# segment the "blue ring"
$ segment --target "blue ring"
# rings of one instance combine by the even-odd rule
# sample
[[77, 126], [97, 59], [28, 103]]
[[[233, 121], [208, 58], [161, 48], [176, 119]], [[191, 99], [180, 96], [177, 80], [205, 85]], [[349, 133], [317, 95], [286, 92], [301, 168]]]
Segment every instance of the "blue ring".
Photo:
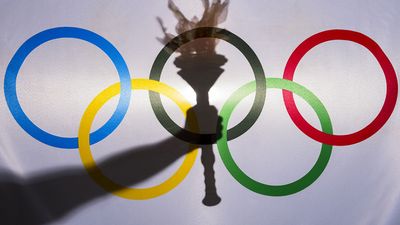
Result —
[[7, 104], [10, 111], [17, 122], [26, 132], [39, 141], [51, 146], [60, 148], [71, 149], [78, 147], [78, 137], [62, 137], [51, 134], [43, 130], [34, 124], [27, 116], [22, 109], [17, 97], [16, 88], [16, 79], [20, 68], [27, 57], [35, 48], [48, 41], [61, 38], [71, 38], [80, 39], [91, 43], [101, 49], [112, 61], [118, 72], [121, 86], [121, 93], [117, 108], [111, 117], [102, 127], [90, 134], [90, 143], [93, 144], [102, 140], [115, 130], [125, 116], [129, 106], [131, 94], [131, 80], [128, 68], [123, 58], [116, 48], [109, 42], [101, 36], [93, 32], [84, 29], [73, 27], [58, 27], [43, 31], [33, 36], [23, 43], [12, 58], [7, 68], [4, 83], [4, 91]]

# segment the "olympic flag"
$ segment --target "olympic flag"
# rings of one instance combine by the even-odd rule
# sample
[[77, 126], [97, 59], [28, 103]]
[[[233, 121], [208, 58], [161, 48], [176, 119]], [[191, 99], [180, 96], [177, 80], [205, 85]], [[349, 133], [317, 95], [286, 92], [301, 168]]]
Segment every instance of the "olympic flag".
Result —
[[400, 56], [400, 3], [394, 1], [232, 1], [125, 1], [16, 1], [0, 0], [0, 71], [2, 75], [0, 102], [0, 224], [221, 224], [390, 225], [400, 224], [400, 153], [397, 146], [400, 129], [398, 103], [398, 76]]

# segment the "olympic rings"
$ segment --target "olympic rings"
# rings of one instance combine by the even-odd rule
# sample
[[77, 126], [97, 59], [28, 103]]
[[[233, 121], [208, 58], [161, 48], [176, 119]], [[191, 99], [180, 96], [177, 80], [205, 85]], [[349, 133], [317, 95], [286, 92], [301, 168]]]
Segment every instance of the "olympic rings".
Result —
[[[123, 187], [105, 176], [97, 166], [92, 155], [90, 150], [89, 135], [91, 126], [96, 114], [106, 102], [119, 93], [119, 82], [109, 87], [96, 96], [85, 111], [80, 124], [78, 139], [79, 139], [79, 151], [83, 165], [93, 180], [104, 189], [122, 198], [141, 200], [153, 198], [161, 195], [171, 190], [179, 184], [184, 179], [191, 169], [195, 161], [198, 151], [197, 149], [186, 154], [184, 161], [178, 170], [168, 179], [162, 183], [156, 186], [144, 189]], [[132, 89], [148, 90], [160, 93], [168, 97], [176, 103], [186, 116], [186, 112], [191, 106], [183, 96], [179, 94], [176, 90], [162, 83], [156, 81], [140, 79], [133, 79], [131, 83]]]
[[[199, 27], [183, 33], [174, 38], [168, 43], [164, 47], [157, 56], [153, 64], [150, 74], [150, 79], [159, 81], [164, 66], [170, 56], [181, 46], [187, 43], [200, 38], [215, 38], [224, 40], [236, 47], [246, 58], [249, 62], [253, 71], [257, 88], [254, 101], [250, 111], [242, 121], [232, 128], [228, 130], [228, 140], [232, 140], [246, 132], [256, 121], [262, 110], [265, 100], [266, 88], [264, 72], [261, 63], [255, 53], [246, 42], [234, 34], [227, 30], [213, 27]], [[216, 140], [216, 134], [204, 134], [194, 133], [180, 127], [169, 117], [162, 104], [159, 93], [150, 93], [150, 101], [154, 112], [157, 118], [164, 128], [176, 137], [187, 142], [194, 144], [213, 144]]]
[[[87, 171], [94, 181], [107, 191], [123, 198], [132, 199], [147, 199], [156, 197], [166, 193], [174, 188], [186, 177], [193, 165], [198, 152], [194, 150], [187, 154], [181, 166], [172, 176], [162, 183], [156, 186], [142, 189], [128, 188], [114, 182], [105, 176], [97, 166], [90, 149], [91, 144], [97, 143], [112, 133], [121, 122], [127, 111], [130, 101], [131, 89], [150, 90], [150, 101], [157, 118], [162, 125], [173, 135], [192, 144], [210, 144], [214, 142], [216, 134], [203, 134], [191, 132], [180, 128], [167, 114], [161, 103], [160, 94], [165, 95], [173, 100], [185, 114], [191, 106], [175, 89], [159, 82], [163, 67], [173, 52], [186, 43], [199, 38], [216, 38], [224, 40], [238, 48], [250, 63], [256, 80], [245, 85], [233, 93], [224, 105], [220, 113], [223, 119], [223, 127], [222, 138], [217, 141], [218, 149], [224, 164], [235, 179], [246, 188], [260, 194], [274, 196], [290, 195], [299, 192], [311, 185], [322, 173], [328, 164], [332, 150], [332, 145], [350, 145], [363, 141], [377, 132], [385, 124], [392, 113], [396, 104], [398, 91], [397, 77], [392, 64], [378, 44], [368, 37], [360, 33], [347, 30], [330, 30], [319, 33], [307, 39], [297, 47], [290, 57], [285, 68], [283, 79], [273, 78], [265, 78], [262, 65], [252, 49], [240, 38], [227, 30], [211, 27], [197, 28], [186, 32], [171, 40], [160, 52], [154, 62], [151, 71], [150, 80], [138, 79], [131, 80], [127, 66], [123, 58], [115, 47], [102, 37], [90, 31], [79, 28], [69, 27], [60, 27], [43, 31], [30, 38], [20, 47], [12, 58], [7, 68], [4, 83], [4, 89], [7, 105], [17, 123], [30, 135], [39, 141], [48, 145], [60, 148], [79, 148], [82, 163]], [[48, 41], [61, 38], [74, 38], [83, 40], [93, 44], [98, 47], [112, 60], [119, 74], [120, 82], [109, 87], [101, 92], [90, 104], [83, 115], [79, 128], [78, 137], [60, 137], [46, 132], [35, 125], [27, 116], [22, 109], [16, 94], [16, 79], [20, 68], [27, 57], [35, 48]], [[327, 111], [320, 100], [309, 90], [293, 81], [295, 69], [304, 55], [315, 46], [331, 40], [345, 40], [357, 43], [367, 48], [375, 57], [379, 63], [385, 75], [387, 90], [384, 105], [374, 120], [364, 128], [354, 133], [345, 135], [334, 135], [330, 119]], [[301, 131], [318, 142], [322, 143], [321, 151], [317, 161], [310, 171], [298, 180], [288, 184], [274, 186], [262, 183], [252, 179], [240, 169], [231, 156], [227, 141], [238, 137], [247, 131], [255, 122], [261, 113], [265, 101], [267, 84], [269, 88], [282, 89], [285, 105], [292, 120]], [[97, 113], [106, 102], [117, 94], [121, 94], [116, 110], [108, 121], [97, 131], [90, 133], [92, 123]], [[238, 124], [229, 130], [227, 127], [232, 112], [242, 99], [255, 91], [255, 98], [249, 114]], [[310, 125], [300, 114], [293, 99], [293, 92], [308, 102], [317, 114], [323, 131], [318, 130]], [[197, 127], [196, 121], [188, 123]]]
[[297, 47], [290, 57], [286, 65], [283, 77], [284, 79], [293, 80], [295, 70], [299, 62], [306, 53], [314, 47], [322, 43], [333, 40], [345, 40], [357, 43], [365, 47], [374, 55], [381, 67], [385, 76], [387, 88], [385, 101], [380, 111], [373, 121], [365, 127], [358, 131], [351, 134], [341, 135], [327, 134], [316, 129], [305, 120], [297, 109], [292, 93], [284, 90], [283, 95], [286, 108], [292, 120], [301, 131], [311, 138], [322, 143], [334, 145], [351, 145], [362, 141], [368, 138], [377, 132], [384, 125], [391, 115], [395, 107], [398, 93], [398, 83], [395, 71], [390, 61], [377, 43], [370, 38], [360, 33], [348, 30], [329, 30], [314, 35], [307, 39]]
[[[332, 145], [322, 144], [321, 152], [317, 161], [310, 171], [300, 179], [291, 183], [283, 185], [270, 185], [261, 183], [247, 176], [238, 166], [235, 162], [230, 153], [227, 140], [227, 128], [230, 116], [235, 108], [242, 99], [256, 90], [256, 86], [254, 81], [243, 86], [233, 93], [224, 105], [220, 114], [224, 118], [223, 125], [222, 138], [218, 140], [217, 145], [222, 160], [228, 170], [235, 179], [246, 188], [260, 194], [272, 196], [281, 196], [293, 194], [304, 189], [310, 185], [322, 174], [328, 163], [332, 150]], [[284, 89], [292, 92], [303, 98], [314, 110], [317, 114], [324, 132], [332, 133], [332, 127], [329, 115], [321, 101], [311, 92], [304, 87], [294, 82], [277, 78], [267, 78], [268, 88], [273, 88]]]
[[51, 40], [63, 38], [73, 38], [86, 41], [100, 48], [113, 62], [118, 72], [121, 84], [121, 95], [116, 110], [108, 121], [100, 128], [91, 134], [91, 143], [97, 143], [113, 132], [123, 119], [128, 109], [131, 95], [130, 88], [130, 75], [126, 64], [123, 58], [116, 48], [108, 41], [99, 35], [90, 31], [84, 29], [72, 27], [60, 27], [43, 31], [29, 38], [17, 51], [11, 60], [8, 66], [5, 74], [4, 87], [5, 98], [9, 109], [17, 123], [31, 136], [41, 142], [54, 147], [69, 149], [78, 148], [78, 138], [74, 137], [62, 137], [51, 134], [43, 130], [34, 124], [27, 116], [23, 110], [19, 102], [16, 91], [16, 79], [20, 68], [27, 57], [34, 49], [42, 44]]

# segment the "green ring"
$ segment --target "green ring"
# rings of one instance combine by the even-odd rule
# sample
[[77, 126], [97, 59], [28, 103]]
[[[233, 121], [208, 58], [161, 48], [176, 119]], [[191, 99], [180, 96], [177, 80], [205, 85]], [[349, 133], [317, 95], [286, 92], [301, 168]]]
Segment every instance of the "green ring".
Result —
[[[227, 141], [227, 124], [234, 109], [241, 100], [256, 90], [255, 82], [253, 81], [243, 86], [234, 92], [222, 108], [220, 115], [223, 119], [222, 125], [223, 127], [222, 134], [222, 138], [218, 140], [217, 144], [220, 155], [224, 164], [233, 177], [241, 184], [250, 190], [263, 195], [274, 196], [283, 196], [293, 194], [303, 190], [313, 183], [321, 175], [328, 163], [332, 150], [332, 145], [322, 144], [320, 155], [316, 163], [308, 173], [294, 182], [282, 185], [270, 185], [259, 182], [246, 175], [238, 166], [235, 162], [230, 153]], [[325, 133], [332, 134], [333, 132], [331, 121], [326, 109], [322, 103], [314, 94], [304, 87], [292, 81], [278, 78], [267, 78], [267, 88], [274, 88], [288, 90], [303, 98], [313, 109], [316, 112], [321, 124], [322, 129]]]

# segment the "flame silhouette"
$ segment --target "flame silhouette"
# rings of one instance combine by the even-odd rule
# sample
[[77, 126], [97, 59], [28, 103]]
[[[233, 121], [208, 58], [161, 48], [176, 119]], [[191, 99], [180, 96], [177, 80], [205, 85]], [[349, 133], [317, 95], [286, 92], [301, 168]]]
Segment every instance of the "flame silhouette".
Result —
[[[191, 19], [187, 19], [173, 1], [169, 0], [168, 3], [168, 7], [173, 13], [178, 22], [175, 28], [177, 34], [180, 34], [184, 32], [195, 28], [202, 27], [215, 27], [224, 22], [227, 18], [228, 10], [229, 0], [225, 0], [223, 3], [221, 0], [215, 0], [211, 3], [207, 0], [201, 0], [204, 8], [203, 14], [200, 20], [195, 16]], [[215, 50], [218, 40], [214, 39], [207, 38], [205, 39], [197, 40], [179, 48], [178, 50], [182, 55], [197, 54], [216, 54]], [[156, 38], [163, 44], [167, 43], [175, 36], [172, 34], [167, 32], [167, 28], [165, 27], [161, 18], [157, 17], [159, 23], [164, 34], [164, 38]], [[192, 37], [186, 37], [190, 40]]]

